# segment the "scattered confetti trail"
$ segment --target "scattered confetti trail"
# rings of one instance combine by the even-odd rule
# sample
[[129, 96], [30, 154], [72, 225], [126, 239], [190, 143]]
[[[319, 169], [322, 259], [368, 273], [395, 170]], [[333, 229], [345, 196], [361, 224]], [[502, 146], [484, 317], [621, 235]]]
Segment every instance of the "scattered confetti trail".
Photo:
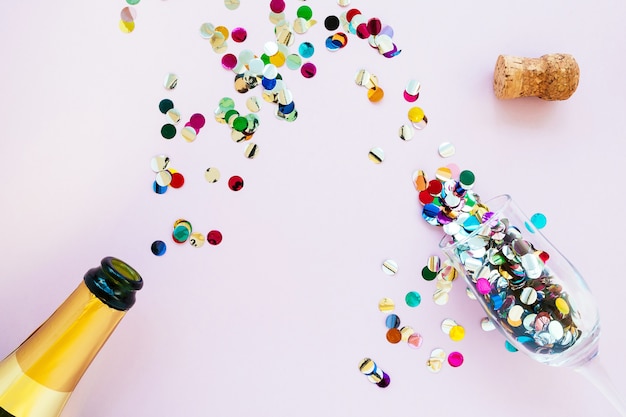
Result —
[[[243, 25], [230, 28], [223, 25], [204, 22], [199, 25], [199, 35], [218, 58], [221, 71], [232, 79], [233, 95], [216, 99], [213, 114], [214, 122], [226, 126], [224, 137], [245, 145], [242, 153], [245, 159], [262, 158], [258, 143], [251, 140], [263, 125], [277, 122], [261, 120], [260, 108], [270, 105], [277, 121], [296, 123], [299, 115], [292, 92], [288, 86], [289, 78], [296, 76], [311, 79], [326, 68], [318, 68], [314, 60], [321, 53], [339, 54], [354, 42], [364, 41], [383, 58], [394, 58], [402, 52], [393, 41], [394, 30], [377, 17], [368, 17], [358, 9], [350, 7], [351, 1], [338, 1], [339, 12], [324, 17], [323, 24], [318, 26], [313, 7], [302, 4], [293, 12], [283, 0], [271, 0], [269, 4], [269, 21], [273, 28], [274, 36], [262, 42], [262, 49], [254, 51], [245, 47], [250, 44], [249, 32]], [[434, 179], [428, 180], [424, 171], [416, 171], [412, 182], [418, 193], [418, 200], [423, 206], [423, 217], [428, 223], [443, 226], [448, 234], [457, 222], [448, 221], [442, 208], [453, 208], [462, 202], [469, 207], [480, 204], [471, 192], [475, 178], [471, 171], [458, 172], [458, 168], [452, 164], [438, 169]], [[173, 92], [186, 83], [175, 72], [166, 72], [162, 85], [167, 95], [158, 102], [158, 108], [163, 117], [160, 134], [162, 140], [187, 146], [206, 139], [201, 131], [207, 123], [206, 116], [211, 113], [198, 111], [184, 114], [175, 106]], [[431, 302], [442, 307], [449, 302], [452, 285], [457, 277], [457, 269], [448, 261], [442, 261], [433, 254], [419, 273], [426, 284], [433, 285]], [[401, 141], [410, 141], [429, 123], [424, 109], [417, 103], [423, 86], [415, 79], [409, 79], [396, 96], [408, 105], [405, 121], [396, 132]], [[391, 298], [383, 297], [377, 307], [385, 316], [385, 339], [391, 344], [406, 343], [411, 349], [420, 349], [429, 339], [409, 325], [401, 325], [400, 316], [395, 312], [397, 305]], [[190, 221], [180, 218], [173, 223], [170, 239], [177, 245], [185, 244], [195, 248], [219, 246], [224, 238], [218, 229], [203, 232], [194, 230]], [[150, 164], [155, 176], [152, 186], [155, 195], [164, 195], [170, 189], [181, 188], [186, 183], [184, 174], [173, 168], [169, 155], [160, 154], [153, 157]], [[353, 77], [356, 85], [365, 89], [368, 101], [375, 105], [384, 105], [385, 93], [375, 73], [360, 68]], [[464, 363], [463, 353], [456, 351], [447, 354], [439, 347], [432, 349], [426, 367], [433, 373], [439, 372], [447, 365], [455, 369]], [[372, 382], [381, 387], [388, 387], [390, 379], [371, 359], [365, 358], [358, 368]], [[120, 29], [125, 33], [134, 32], [137, 13], [132, 7], [140, 2], [128, 0], [121, 13]], [[444, 319], [442, 329], [453, 344], [463, 342], [466, 328], [452, 319]], [[406, 288], [403, 306], [418, 312], [424, 300], [422, 289]], [[222, 175], [220, 166], [205, 166], [198, 171], [209, 184], [219, 183]], [[298, 38], [315, 29], [326, 29], [329, 33], [321, 46]], [[229, 172], [226, 185], [231, 191], [244, 192], [244, 178]], [[452, 142], [442, 141], [438, 147], [438, 156], [450, 159], [456, 151]], [[368, 158], [376, 165], [385, 161], [385, 151], [377, 146], [369, 149]], [[389, 276], [398, 276], [398, 263], [391, 258], [381, 264], [382, 271]], [[151, 242], [151, 252], [159, 258], [167, 253], [166, 239]], [[478, 293], [487, 296], [492, 291], [490, 282], [482, 277], [475, 282]], [[508, 319], [517, 325], [522, 315], [517, 306], [509, 310]], [[538, 229], [546, 225], [545, 216], [537, 212], [531, 222]], [[532, 304], [538, 295], [527, 290], [519, 299]], [[227, 10], [236, 11], [241, 6], [239, 1], [224, 0]], [[486, 318], [479, 324], [485, 332], [495, 328], [492, 320]], [[237, 106], [238, 95], [245, 96], [245, 106]], [[553, 324], [553, 336], [559, 336], [557, 327]], [[461, 227], [476, 227], [469, 221]], [[459, 179], [452, 183], [453, 174], [459, 174]], [[560, 309], [566, 309], [566, 302], [562, 300]]]

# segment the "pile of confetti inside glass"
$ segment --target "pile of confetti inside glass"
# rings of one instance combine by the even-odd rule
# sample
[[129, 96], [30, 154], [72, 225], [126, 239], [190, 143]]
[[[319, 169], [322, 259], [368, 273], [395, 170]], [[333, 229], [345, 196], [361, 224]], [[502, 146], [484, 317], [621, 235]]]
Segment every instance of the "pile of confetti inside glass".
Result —
[[450, 169], [440, 167], [433, 180], [428, 180], [423, 171], [417, 171], [412, 178], [422, 206], [422, 216], [427, 223], [442, 227], [445, 234], [439, 246], [461, 276], [498, 329], [512, 345], [535, 360], [545, 364], [572, 368], [584, 375], [600, 389], [622, 415], [626, 415], [626, 409], [611, 382], [597, 359], [600, 328], [597, 306], [587, 285], [577, 270], [541, 233], [516, 205], [509, 195], [502, 195], [483, 202], [473, 189], [476, 176], [469, 170], [461, 171], [455, 180]]

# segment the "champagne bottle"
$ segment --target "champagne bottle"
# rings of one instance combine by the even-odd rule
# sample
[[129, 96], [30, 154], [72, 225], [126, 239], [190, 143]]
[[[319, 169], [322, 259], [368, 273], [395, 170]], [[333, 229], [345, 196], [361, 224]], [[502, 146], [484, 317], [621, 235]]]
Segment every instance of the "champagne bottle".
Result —
[[143, 286], [143, 279], [134, 269], [121, 260], [111, 257], [104, 257], [100, 266], [87, 271], [82, 282], [45, 322], [28, 337], [19, 347], [0, 362], [0, 417], [58, 417], [80, 379], [127, 311], [135, 302], [135, 292]]

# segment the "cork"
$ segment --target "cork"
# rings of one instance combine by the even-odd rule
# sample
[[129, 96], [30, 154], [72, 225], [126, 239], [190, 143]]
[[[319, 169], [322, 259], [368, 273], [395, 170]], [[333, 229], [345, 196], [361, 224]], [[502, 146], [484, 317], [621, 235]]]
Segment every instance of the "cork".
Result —
[[507, 55], [500, 55], [497, 60], [494, 73], [493, 87], [496, 97], [500, 99], [512, 99], [520, 97], [537, 97], [541, 99], [551, 101], [568, 99], [576, 91], [579, 81], [580, 69], [573, 56], [568, 54], [555, 53], [544, 55], [538, 58], [529, 58]]

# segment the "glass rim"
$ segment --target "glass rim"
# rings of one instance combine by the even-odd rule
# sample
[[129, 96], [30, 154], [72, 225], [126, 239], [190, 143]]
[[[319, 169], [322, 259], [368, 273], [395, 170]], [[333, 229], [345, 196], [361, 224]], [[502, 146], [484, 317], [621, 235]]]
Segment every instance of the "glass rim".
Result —
[[[479, 203], [489, 209], [488, 212], [493, 213], [493, 218], [499, 218], [501, 213], [512, 204], [512, 197], [508, 194], [500, 194], [484, 202]], [[444, 233], [438, 245], [441, 250], [446, 251], [450, 250], [469, 241], [479, 234], [489, 222], [483, 223], [474, 231], [460, 240], [456, 241], [452, 241], [452, 236]], [[498, 200], [505, 200], [499, 204], [496, 210], [491, 210], [488, 203], [497, 201]]]

